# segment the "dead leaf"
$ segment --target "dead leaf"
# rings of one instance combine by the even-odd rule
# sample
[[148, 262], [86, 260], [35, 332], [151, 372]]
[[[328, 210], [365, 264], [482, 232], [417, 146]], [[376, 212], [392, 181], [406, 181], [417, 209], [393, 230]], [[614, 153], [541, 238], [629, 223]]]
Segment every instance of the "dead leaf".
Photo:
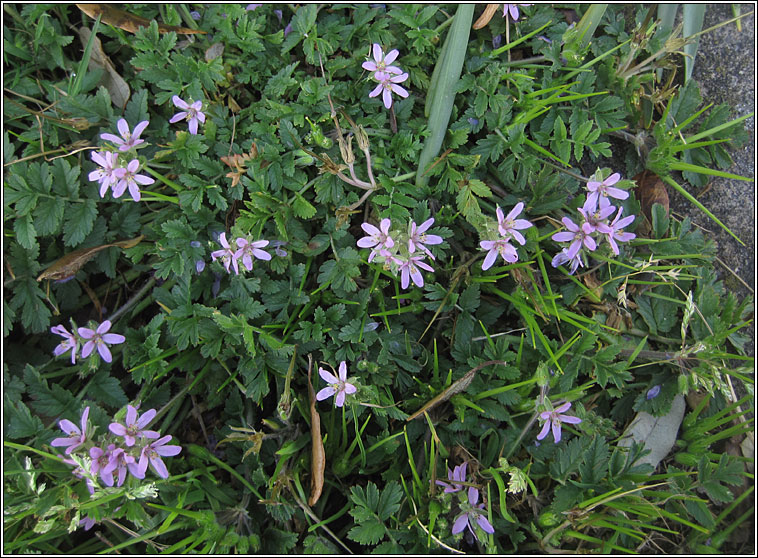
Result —
[[207, 63], [214, 59], [221, 57], [224, 51], [224, 43], [217, 42], [210, 46], [205, 52], [205, 59]]
[[628, 426], [618, 444], [619, 447], [630, 447], [634, 441], [644, 444], [645, 448], [652, 452], [638, 459], [634, 464], [650, 464], [655, 469], [662, 459], [666, 457], [674, 445], [685, 411], [685, 402], [682, 394], [677, 394], [672, 402], [671, 409], [665, 416], [655, 417], [648, 413], [643, 411], [638, 412], [632, 423]]
[[637, 188], [638, 192], [636, 197], [640, 200], [641, 209], [651, 224], [652, 222], [652, 207], [654, 203], [659, 203], [665, 208], [667, 215], [669, 211], [669, 197], [664, 182], [656, 175], [646, 170], [634, 176], [633, 180], [637, 183]]
[[470, 370], [462, 377], [454, 382], [448, 387], [428, 402], [417, 411], [407, 418], [406, 421], [410, 421], [420, 416], [440, 403], [447, 401], [450, 397], [467, 389], [477, 372], [488, 365], [499, 364], [505, 365], [506, 361], [492, 360], [483, 363]]
[[311, 481], [311, 493], [308, 502], [309, 506], [313, 506], [318, 500], [322, 492], [324, 481], [324, 474], [326, 462], [324, 448], [320, 430], [320, 416], [316, 409], [316, 400], [315, 391], [311, 382], [311, 374], [312, 362], [311, 355], [308, 355], [308, 387], [310, 404], [311, 424], [312, 452], [312, 459], [311, 468], [312, 472]]
[[[151, 21], [144, 18], [128, 13], [109, 4], [75, 4], [79, 9], [92, 18], [96, 20], [99, 15], [102, 23], [119, 28], [130, 33], [136, 33], [140, 27], [149, 27]], [[160, 33], [174, 32], [185, 34], [205, 34], [205, 31], [197, 30], [182, 27], [160, 24], [159, 22], [158, 29]]]
[[[92, 43], [91, 53], [89, 63], [89, 69], [102, 69], [105, 73], [100, 83], [106, 88], [110, 95], [112, 103], [117, 107], [121, 109], [125, 107], [130, 95], [130, 87], [115, 69], [110, 59], [103, 51], [101, 41], [96, 36]], [[78, 30], [81, 42], [86, 47], [91, 35], [91, 30], [85, 27], [83, 27]]]
[[144, 234], [136, 238], [93, 247], [79, 249], [65, 255], [56, 261], [43, 271], [37, 279], [38, 282], [44, 279], [55, 280], [61, 280], [71, 277], [86, 263], [99, 252], [107, 248], [116, 246], [125, 249], [135, 246], [144, 238]]
[[473, 25], [472, 28], [476, 30], [480, 29], [487, 25], [494, 15], [498, 9], [499, 4], [487, 4], [483, 12]]

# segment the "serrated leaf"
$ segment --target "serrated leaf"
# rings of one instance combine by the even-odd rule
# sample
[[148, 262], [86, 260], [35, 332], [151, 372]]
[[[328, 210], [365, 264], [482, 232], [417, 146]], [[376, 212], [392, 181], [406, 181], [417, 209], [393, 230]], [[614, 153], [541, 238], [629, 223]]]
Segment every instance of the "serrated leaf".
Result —
[[57, 232], [63, 217], [65, 204], [63, 200], [59, 198], [45, 198], [39, 202], [33, 213], [34, 221], [36, 225], [37, 231], [40, 235], [51, 235]]
[[376, 511], [382, 521], [389, 519], [391, 515], [395, 513], [400, 509], [400, 505], [403, 495], [403, 491], [400, 485], [395, 481], [390, 481], [382, 491], [381, 495], [377, 504]]
[[65, 211], [63, 236], [65, 246], [73, 247], [81, 244], [93, 228], [95, 220], [98, 214], [97, 206], [95, 200], [86, 200], [82, 203], [77, 203], [67, 204]]
[[119, 382], [116, 378], [110, 377], [106, 371], [101, 371], [94, 377], [89, 385], [88, 392], [94, 399], [115, 408], [120, 408], [126, 405], [129, 401]]
[[19, 400], [14, 401], [5, 394], [5, 410], [8, 414], [8, 420], [5, 434], [8, 438], [13, 439], [29, 438], [44, 430], [44, 426], [40, 418], [35, 415], [33, 416], [25, 404]]
[[292, 205], [292, 209], [295, 216], [301, 219], [310, 219], [315, 215], [317, 211], [315, 207], [306, 200], [303, 196], [296, 192], [295, 197]]
[[383, 538], [386, 532], [386, 529], [383, 524], [378, 518], [372, 517], [350, 529], [348, 533], [348, 538], [363, 545], [375, 545]]
[[16, 235], [16, 239], [20, 245], [27, 249], [31, 249], [35, 246], [37, 233], [34, 226], [32, 216], [28, 214], [15, 220], [12, 226]]
[[582, 462], [579, 467], [580, 478], [583, 483], [596, 484], [601, 481], [607, 468], [609, 448], [605, 439], [599, 436], [595, 436], [590, 445], [585, 451], [582, 456]]

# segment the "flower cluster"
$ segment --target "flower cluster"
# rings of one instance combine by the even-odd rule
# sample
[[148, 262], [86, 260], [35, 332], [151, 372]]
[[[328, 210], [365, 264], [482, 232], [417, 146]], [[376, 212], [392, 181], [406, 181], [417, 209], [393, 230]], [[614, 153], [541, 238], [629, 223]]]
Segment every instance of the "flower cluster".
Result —
[[[612, 186], [620, 180], [620, 173], [613, 173], [602, 181], [590, 180], [587, 185], [588, 195], [582, 208], [578, 209], [584, 220], [580, 226], [567, 217], [561, 219], [567, 230], [558, 232], [552, 235], [552, 239], [558, 242], [570, 242], [569, 246], [565, 248], [552, 259], [553, 268], [565, 263], [570, 263], [570, 274], [574, 273], [578, 267], [584, 267], [582, 254], [585, 250], [591, 252], [597, 248], [598, 243], [596, 236], [605, 237], [615, 255], [620, 255], [617, 242], [628, 242], [637, 236], [633, 233], [624, 232], [624, 228], [631, 224], [635, 218], [634, 214], [622, 218], [623, 207], [615, 208], [608, 198], [623, 200], [628, 198], [629, 192]], [[607, 221], [615, 211], [615, 217], [612, 222]]]
[[112, 143], [111, 150], [92, 152], [91, 159], [101, 167], [89, 173], [88, 177], [89, 181], [97, 181], [100, 185], [100, 195], [102, 199], [111, 187], [114, 198], [118, 198], [128, 189], [134, 201], [139, 201], [141, 197], [139, 186], [153, 184], [155, 179], [138, 173], [142, 167], [140, 160], [135, 157], [137, 149], [146, 146], [145, 141], [139, 137], [148, 125], [149, 121], [142, 121], [135, 126], [133, 131], [130, 131], [127, 121], [122, 118], [116, 124], [121, 137], [108, 133], [101, 134], [101, 138]]
[[196, 101], [190, 104], [186, 102], [175, 94], [172, 98], [173, 105], [182, 110], [169, 119], [169, 123], [175, 123], [186, 119], [188, 122], [188, 126], [190, 134], [197, 135], [199, 123], [205, 123], [206, 115], [202, 111], [202, 101]]
[[372, 98], [377, 96], [381, 93], [385, 108], [389, 109], [392, 104], [392, 92], [404, 98], [408, 97], [409, 92], [398, 84], [404, 82], [408, 77], [408, 73], [404, 73], [398, 66], [391, 65], [400, 53], [396, 48], [385, 54], [379, 43], [374, 43], [372, 49], [373, 60], [368, 60], [363, 63], [362, 67], [372, 73], [372, 78], [379, 83], [368, 95]]
[[[245, 237], [238, 237], [230, 244], [226, 238], [225, 231], [219, 235], [218, 241], [222, 248], [211, 253], [212, 262], [219, 258], [228, 273], [230, 266], [234, 269], [235, 274], [239, 274], [239, 260], [248, 271], [252, 271], [254, 259], [271, 260], [271, 255], [267, 252], [261, 249], [270, 243], [266, 240], [251, 241]], [[232, 245], [236, 245], [236, 250]]]
[[[460, 508], [460, 512], [455, 519], [452, 528], [452, 534], [460, 534], [467, 526], [472, 535], [477, 536], [473, 528], [474, 521], [485, 533], [494, 534], [494, 528], [488, 520], [484, 511], [484, 503], [478, 503], [479, 497], [479, 490], [473, 486], [469, 486], [466, 492], [466, 500], [461, 499]], [[465, 462], [452, 470], [448, 469], [448, 482], [437, 480], [436, 484], [445, 487], [444, 493], [453, 493], [462, 491], [464, 487], [462, 483], [466, 483], [466, 471], [467, 463]]]
[[392, 225], [390, 219], [386, 218], [380, 222], [379, 228], [369, 223], [362, 223], [361, 227], [368, 236], [363, 237], [356, 242], [359, 247], [372, 249], [368, 261], [384, 262], [386, 269], [391, 270], [396, 275], [400, 272], [401, 280], [401, 288], [406, 289], [409, 285], [411, 279], [418, 287], [423, 287], [424, 283], [423, 276], [419, 270], [434, 271], [432, 267], [423, 261], [426, 255], [433, 261], [434, 256], [426, 245], [442, 244], [443, 240], [441, 236], [425, 233], [435, 221], [433, 217], [418, 225], [412, 220], [407, 229], [390, 231]]
[[[109, 432], [99, 438], [97, 445], [93, 439], [94, 430], [89, 427], [88, 420], [90, 407], [86, 407], [82, 414], [79, 426], [66, 419], [60, 421], [59, 426], [67, 436], [53, 439], [50, 445], [54, 447], [65, 447], [64, 455], [68, 456], [78, 451], [85, 450], [91, 461], [89, 471], [91, 478], [87, 478], [87, 485], [90, 493], [94, 493], [94, 481], [98, 476], [107, 487], [122, 486], [128, 473], [139, 480], [144, 479], [149, 466], [159, 477], [166, 479], [170, 475], [161, 457], [169, 457], [178, 455], [182, 448], [177, 445], [167, 445], [172, 439], [171, 435], [161, 436], [159, 432], [145, 429], [158, 413], [155, 409], [151, 409], [140, 415], [135, 407], [128, 405], [124, 423], [114, 422], [109, 425]], [[77, 468], [72, 473], [79, 478], [86, 477], [85, 472], [77, 461], [66, 457], [65, 462]]]
[[481, 248], [488, 251], [486, 256], [482, 265], [482, 270], [487, 270], [493, 265], [497, 258], [498, 253], [506, 263], [515, 263], [518, 259], [518, 253], [516, 249], [510, 242], [512, 239], [523, 246], [526, 241], [524, 237], [519, 231], [532, 227], [532, 223], [524, 219], [517, 219], [523, 210], [524, 206], [524, 202], [519, 202], [506, 216], [498, 205], [496, 209], [497, 223], [497, 233], [498, 237], [494, 240], [486, 240], [480, 241]]
[[109, 332], [112, 324], [109, 320], [105, 320], [94, 329], [83, 327], [72, 327], [71, 333], [62, 325], [52, 327], [50, 331], [65, 338], [54, 350], [54, 355], [58, 356], [71, 350], [71, 361], [74, 365], [80, 343], [83, 344], [80, 357], [87, 358], [96, 349], [103, 360], [108, 363], [112, 362], [112, 356], [108, 346], [125, 342], [125, 336]]

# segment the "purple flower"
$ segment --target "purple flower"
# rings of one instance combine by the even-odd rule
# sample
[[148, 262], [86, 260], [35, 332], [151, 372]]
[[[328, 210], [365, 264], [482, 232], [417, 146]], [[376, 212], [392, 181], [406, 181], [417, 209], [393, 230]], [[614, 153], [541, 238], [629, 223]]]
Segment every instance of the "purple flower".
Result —
[[530, 6], [533, 4], [527, 3], [522, 3], [520, 4], [503, 4], [503, 16], [506, 17], [509, 15], [516, 22], [519, 18], [519, 13], [518, 6], [523, 6], [521, 7]]
[[107, 333], [110, 330], [111, 324], [110, 320], [106, 320], [99, 325], [95, 331], [91, 329], [82, 327], [78, 328], [78, 333], [80, 337], [87, 340], [83, 347], [81, 354], [82, 358], [87, 358], [96, 347], [98, 352], [104, 361], [109, 363], [112, 362], [112, 355], [107, 345], [119, 344], [125, 342], [125, 337], [119, 334]]
[[79, 526], [83, 526], [85, 530], [86, 531], [90, 530], [97, 522], [93, 519], [88, 517], [86, 517], [79, 520]]
[[573, 258], [568, 255], [569, 248], [565, 248], [555, 256], [552, 261], [552, 266], [556, 268], [565, 263], [571, 262], [569, 274], [573, 274], [578, 267], [585, 267], [581, 257], [581, 253], [577, 253]]
[[618, 182], [621, 177], [619, 173], [613, 173], [601, 182], [593, 181], [588, 181], [587, 188], [590, 193], [588, 197], [588, 201], [591, 199], [598, 203], [601, 208], [611, 205], [608, 197], [622, 200], [626, 199], [630, 196], [627, 191], [617, 188], [611, 186]]
[[657, 384], [648, 390], [648, 391], [646, 395], [646, 399], [649, 400], [653, 399], [659, 395], [661, 389], [661, 385]]
[[220, 258], [227, 272], [229, 272], [230, 263], [234, 269], [235, 274], [239, 274], [238, 261], [237, 253], [231, 247], [227, 241], [225, 236], [225, 232], [223, 232], [218, 236], [218, 241], [224, 249], [213, 251], [211, 254], [212, 262], [219, 258]]
[[492, 42], [493, 49], [496, 49], [500, 47], [502, 43], [502, 34], [498, 34], [493, 37]]
[[452, 534], [459, 534], [467, 527], [474, 536], [477, 536], [472, 527], [472, 522], [475, 521], [483, 531], [489, 534], [494, 534], [494, 529], [486, 517], [484, 511], [484, 503], [478, 504], [479, 492], [475, 487], [469, 487], [468, 492], [468, 505], [455, 519], [452, 529]]
[[352, 384], [347, 381], [347, 371], [346, 362], [342, 361], [339, 366], [338, 370], [339, 378], [334, 375], [323, 368], [319, 368], [319, 373], [323, 380], [330, 384], [319, 391], [316, 395], [316, 400], [321, 401], [336, 394], [334, 401], [334, 405], [340, 407], [344, 405], [346, 394], [354, 394], [358, 389]]
[[606, 219], [615, 211], [615, 207], [610, 204], [604, 207], [597, 208], [597, 200], [589, 197], [582, 208], [577, 208], [584, 218], [586, 223], [588, 223], [592, 232], [599, 231], [598, 227], [602, 224], [605, 224]]
[[498, 230], [504, 239], [509, 240], [510, 237], [514, 238], [517, 242], [523, 246], [526, 242], [524, 236], [518, 231], [532, 227], [532, 223], [524, 219], [515, 219], [522, 211], [524, 207], [524, 203], [520, 202], [504, 217], [501, 209], [497, 206], [496, 212], [498, 223]]
[[432, 253], [426, 248], [425, 244], [434, 245], [441, 244], [443, 241], [442, 237], [435, 235], [426, 235], [425, 232], [434, 222], [434, 218], [430, 218], [418, 226], [412, 220], [410, 227], [410, 231], [408, 245], [408, 250], [412, 255], [418, 247], [424, 252], [433, 260], [435, 259]]
[[139, 138], [140, 135], [148, 125], [150, 121], [142, 121], [135, 126], [133, 133], [130, 133], [128, 124], [126, 120], [122, 118], [117, 123], [117, 127], [121, 137], [108, 133], [100, 134], [102, 139], [112, 142], [118, 146], [119, 151], [127, 151], [140, 144], [144, 143], [144, 140]]
[[149, 185], [155, 183], [154, 179], [144, 175], [137, 174], [140, 164], [138, 159], [133, 159], [128, 164], [126, 168], [119, 168], [115, 170], [115, 174], [119, 178], [119, 182], [113, 187], [113, 196], [118, 199], [128, 187], [130, 193], [134, 201], [138, 202], [141, 196], [138, 184], [143, 185]]
[[251, 3], [246, 6], [246, 11], [253, 11], [262, 6], [264, 4], [260, 3]]
[[190, 15], [194, 21], [195, 19], [196, 21], [201, 19], [201, 15], [199, 12], [195, 11], [191, 11], [190, 14]]
[[59, 325], [51, 328], [51, 332], [64, 337], [64, 339], [53, 351], [55, 356], [59, 356], [71, 349], [71, 361], [73, 365], [75, 361], [78, 343], [76, 338], [72, 333], [68, 332], [64, 326]]
[[369, 97], [373, 98], [382, 93], [382, 96], [385, 108], [389, 109], [392, 104], [392, 92], [404, 98], [408, 97], [409, 94], [407, 90], [397, 84], [405, 81], [408, 77], [407, 73], [393, 76], [386, 72], [375, 72], [374, 77], [381, 82], [369, 93]]
[[50, 444], [54, 447], [66, 447], [65, 454], [69, 455], [86, 441], [87, 435], [87, 421], [90, 407], [88, 405], [83, 412], [81, 418], [81, 429], [76, 425], [67, 419], [62, 419], [59, 423], [59, 427], [69, 436], [53, 439]]
[[281, 247], [286, 245], [288, 243], [285, 241], [276, 240], [271, 243], [271, 246], [274, 248], [275, 252], [278, 257], [287, 257], [287, 252]]
[[368, 258], [368, 262], [372, 261], [377, 254], [383, 257], [389, 257], [388, 249], [394, 247], [394, 241], [389, 235], [389, 231], [391, 224], [390, 219], [386, 218], [380, 222], [380, 229], [368, 223], [361, 224], [361, 228], [370, 236], [363, 237], [357, 241], [357, 246], [364, 248], [372, 248], [372, 251]]
[[494, 241], [486, 240], [480, 242], [480, 247], [488, 252], [482, 264], [482, 270], [488, 270], [494, 263], [499, 253], [505, 261], [509, 263], [515, 263], [518, 259], [518, 254], [516, 248], [512, 246], [508, 240], [499, 239]]
[[186, 102], [176, 95], [173, 95], [172, 100], [173, 104], [178, 108], [182, 109], [182, 111], [174, 115], [169, 121], [171, 124], [177, 122], [186, 118], [188, 121], [189, 132], [194, 135], [197, 134], [198, 128], [198, 123], [204, 123], [206, 118], [204, 113], [201, 111], [202, 107], [202, 101], [196, 101], [190, 105]]
[[270, 261], [272, 257], [268, 252], [260, 249], [268, 245], [270, 241], [264, 240], [250, 242], [244, 238], [240, 237], [236, 239], [236, 243], [239, 248], [235, 253], [235, 258], [239, 259], [241, 258], [243, 264], [248, 271], [251, 271], [253, 266], [253, 258]]
[[610, 225], [602, 223], [597, 228], [598, 232], [605, 234], [612, 249], [615, 255], [619, 255], [619, 248], [615, 241], [626, 242], [636, 238], [636, 234], [622, 231], [624, 228], [633, 222], [636, 217], [635, 215], [630, 215], [624, 218], [620, 218], [623, 211], [623, 207], [619, 207], [618, 213]]
[[590, 236], [593, 231], [591, 226], [588, 222], [583, 223], [581, 227], [577, 225], [568, 217], [565, 217], [561, 220], [569, 231], [563, 231], [553, 234], [551, 238], [555, 241], [562, 242], [571, 242], [567, 252], [568, 259], [572, 259], [576, 256], [583, 245], [590, 251], [594, 251], [597, 247], [594, 239]]
[[450, 493], [457, 492], [463, 489], [463, 485], [459, 483], [466, 482], [466, 475], [467, 461], [453, 468], [452, 472], [448, 467], [448, 479], [449, 483], [441, 480], [436, 480], [436, 485], [445, 486], [444, 493]]
[[424, 287], [423, 277], [419, 270], [419, 268], [432, 272], [435, 270], [432, 267], [422, 261], [424, 257], [422, 254], [415, 256], [411, 256], [406, 260], [400, 259], [392, 256], [392, 260], [398, 265], [398, 269], [401, 273], [401, 288], [406, 289], [409, 285], [411, 278], [413, 283], [419, 287]]
[[167, 435], [145, 446], [142, 450], [138, 466], [139, 471], [144, 475], [147, 468], [149, 459], [149, 465], [158, 476], [164, 479], [168, 478], [169, 474], [167, 469], [161, 457], [168, 457], [178, 455], [181, 451], [181, 446], [175, 445], [164, 445], [172, 439], [172, 435]]
[[292, 30], [292, 26], [291, 22], [287, 24], [283, 31], [284, 37], [286, 37]]
[[551, 411], [545, 411], [540, 414], [540, 418], [546, 421], [541, 431], [537, 436], [537, 440], [541, 440], [546, 437], [551, 427], [555, 444], [561, 441], [561, 423], [576, 424], [583, 422], [577, 417], [561, 414], [571, 407], [571, 402], [567, 402]]
[[127, 405], [127, 411], [126, 415], [125, 426], [119, 423], [114, 422], [109, 425], [109, 430], [118, 436], [123, 436], [127, 446], [134, 446], [137, 438], [157, 438], [161, 435], [153, 430], [143, 430], [153, 419], [157, 413], [156, 409], [151, 409], [147, 411], [140, 417], [136, 408], [131, 405]]
[[95, 446], [90, 448], [89, 453], [92, 460], [90, 471], [93, 475], [99, 475], [103, 481], [107, 486], [112, 487], [114, 483], [113, 479], [112, 470], [106, 471], [107, 466], [109, 465], [112, 459], [115, 446], [114, 444], [110, 444], [107, 451]]
[[91, 157], [94, 162], [102, 167], [94, 170], [89, 173], [88, 178], [91, 181], [95, 181], [99, 182], [101, 186], [100, 191], [101, 198], [103, 198], [109, 187], [116, 183], [119, 178], [117, 172], [118, 154], [114, 152], [93, 152]]
[[108, 446], [111, 453], [111, 459], [102, 472], [101, 476], [106, 475], [110, 476], [112, 481], [113, 472], [117, 471], [118, 479], [116, 486], [122, 486], [125, 480], [127, 472], [132, 472], [136, 478], [144, 478], [144, 475], [140, 477], [134, 474], [137, 468], [135, 458], [125, 452], [124, 448], [116, 448], [114, 444]]
[[370, 72], [374, 72], [374, 76], [378, 81], [382, 81], [377, 75], [379, 72], [387, 74], [402, 74], [403, 72], [399, 67], [391, 65], [394, 60], [398, 57], [399, 53], [398, 49], [393, 49], [385, 55], [382, 48], [378, 43], [374, 43], [372, 48], [373, 60], [368, 60], [362, 63], [362, 67]]

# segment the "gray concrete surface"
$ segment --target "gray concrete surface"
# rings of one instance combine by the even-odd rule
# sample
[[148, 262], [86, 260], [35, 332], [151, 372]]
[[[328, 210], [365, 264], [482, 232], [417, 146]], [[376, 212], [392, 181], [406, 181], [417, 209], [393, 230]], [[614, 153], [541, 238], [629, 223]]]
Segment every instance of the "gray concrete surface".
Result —
[[[709, 230], [718, 247], [718, 256], [724, 265], [718, 265], [718, 272], [725, 285], [741, 299], [749, 295], [754, 296], [756, 272], [755, 248], [756, 244], [755, 183], [714, 177], [707, 190], [698, 197], [699, 201], [735, 233], [746, 245], [741, 245], [707, 216], [678, 194], [670, 191], [670, 208], [676, 213], [689, 216], [695, 223]], [[756, 75], [755, 40], [756, 17], [754, 13], [742, 19], [742, 30], [738, 31], [733, 22], [701, 37], [692, 78], [700, 85], [702, 96], [705, 102], [726, 103], [732, 107], [734, 118], [756, 111], [755, 84]], [[725, 171], [755, 179], [755, 115], [743, 121], [750, 138], [742, 148], [729, 150], [734, 162], [733, 166]], [[708, 4], [705, 17], [704, 29], [733, 17], [731, 3]], [[755, 329], [752, 325], [748, 331], [752, 340], [750, 354], [755, 355]], [[742, 14], [755, 11], [756, 4], [740, 4]], [[687, 190], [697, 197], [699, 192], [687, 184]]]

